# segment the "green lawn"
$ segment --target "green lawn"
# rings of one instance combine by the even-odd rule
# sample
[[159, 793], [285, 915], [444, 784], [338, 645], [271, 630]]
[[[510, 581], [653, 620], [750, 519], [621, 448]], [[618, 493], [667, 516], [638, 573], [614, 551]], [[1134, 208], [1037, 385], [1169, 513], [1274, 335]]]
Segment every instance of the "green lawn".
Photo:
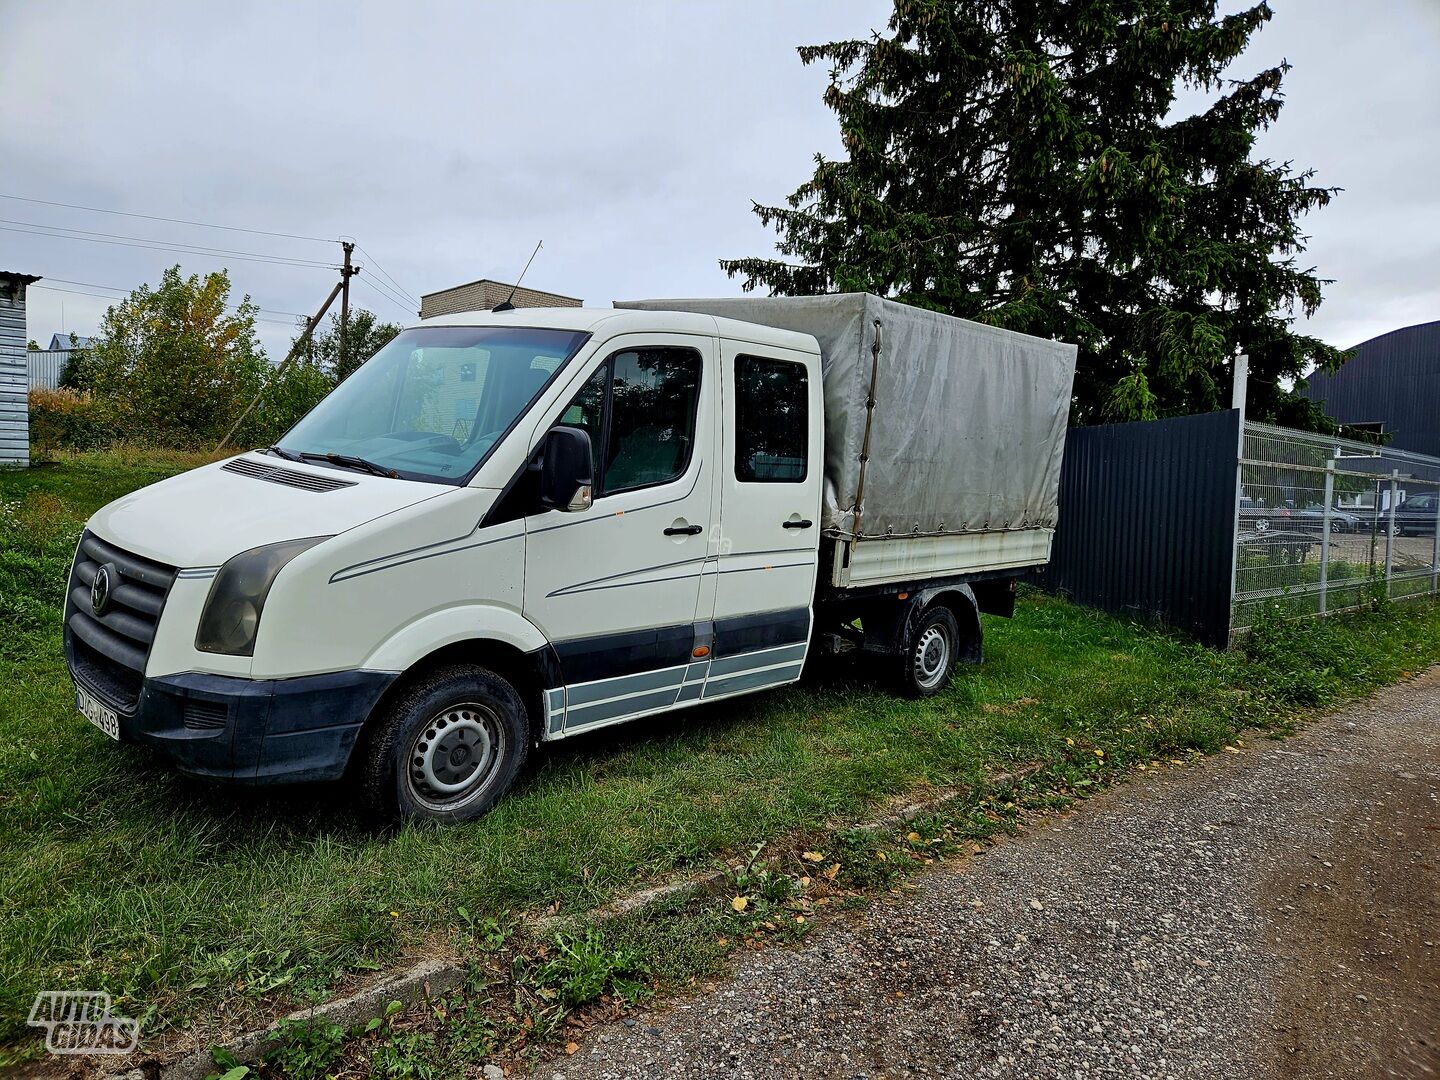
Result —
[[745, 850], [766, 838], [832, 829], [836, 822], [864, 820], [891, 797], [970, 783], [1020, 764], [1036, 764], [1057, 790], [1082, 791], [1140, 763], [1223, 746], [1243, 727], [1285, 725], [1303, 708], [1322, 705], [1440, 660], [1440, 608], [1431, 602], [1304, 626], [1264, 622], [1246, 653], [1223, 654], [1038, 595], [1023, 597], [1014, 620], [987, 620], [987, 659], [930, 702], [900, 701], [856, 674], [643, 722], [542, 749], [513, 796], [481, 822], [451, 829], [377, 834], [359, 829], [341, 788], [230, 790], [186, 781], [137, 749], [113, 745], [76, 714], [60, 648], [60, 603], [71, 553], [84, 517], [104, 502], [180, 467], [182, 462], [90, 455], [0, 476], [0, 907], [0, 1045], [32, 1044], [23, 1022], [36, 989], [105, 989], [151, 1035], [215, 1008], [242, 1013], [247, 1002], [311, 1001], [344, 976], [449, 943], [456, 928], [546, 907], [579, 914], [625, 891]]

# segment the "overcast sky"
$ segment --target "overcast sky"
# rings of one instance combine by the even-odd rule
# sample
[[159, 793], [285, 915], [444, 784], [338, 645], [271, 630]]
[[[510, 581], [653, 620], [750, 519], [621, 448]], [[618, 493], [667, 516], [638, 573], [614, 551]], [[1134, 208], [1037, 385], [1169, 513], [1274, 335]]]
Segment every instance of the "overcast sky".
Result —
[[[750, 200], [779, 201], [809, 175], [814, 152], [838, 153], [834, 116], [820, 102], [825, 70], [800, 66], [794, 46], [867, 33], [889, 17], [884, 0], [467, 3], [211, 4], [0, 0], [0, 194], [325, 238], [350, 234], [364, 247], [362, 283], [380, 266], [412, 296], [486, 276], [512, 281], [539, 238], [546, 244], [526, 283], [607, 305], [614, 298], [729, 294], [739, 291], [717, 268], [718, 257], [768, 253], [772, 238], [749, 214]], [[1237, 68], [1246, 73], [1289, 58], [1288, 105], [1261, 151], [1318, 170], [1317, 181], [1347, 189], [1306, 223], [1313, 238], [1307, 261], [1336, 281], [1310, 330], [1341, 346], [1440, 314], [1440, 0], [1273, 0], [1278, 13]], [[267, 309], [259, 329], [271, 355], [284, 353], [294, 319], [280, 313], [313, 311], [334, 281], [334, 271], [25, 234], [35, 224], [304, 260], [338, 259], [337, 244], [212, 230], [0, 199], [0, 268], [45, 275], [45, 285], [94, 293], [93, 285], [130, 289], [179, 259], [187, 273], [228, 265], [236, 288]], [[29, 334], [46, 344], [53, 331], [93, 332], [107, 302], [93, 296], [31, 288]], [[413, 317], [413, 309], [358, 284], [353, 300], [389, 319]]]

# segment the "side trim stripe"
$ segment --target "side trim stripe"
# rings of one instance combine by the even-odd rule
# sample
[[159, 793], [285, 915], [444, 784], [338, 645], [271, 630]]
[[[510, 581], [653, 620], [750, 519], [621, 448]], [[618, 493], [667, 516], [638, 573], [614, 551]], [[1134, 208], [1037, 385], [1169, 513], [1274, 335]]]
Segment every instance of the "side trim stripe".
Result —
[[800, 643], [727, 657], [712, 661], [709, 673], [711, 679], [755, 668], [775, 665], [784, 662], [803, 660], [807, 646], [804, 642]]
[[[468, 536], [445, 541], [440, 544], [382, 557], [341, 569], [332, 575], [329, 580], [332, 584], [427, 559], [476, 549], [509, 540], [524, 539], [524, 531], [497, 537], [493, 537], [474, 543], [445, 548], [444, 544], [455, 544], [457, 540], [466, 540]], [[404, 558], [405, 554], [413, 557]]]
[[792, 664], [778, 667], [736, 674], [723, 679], [708, 681], [705, 686], [704, 699], [709, 699], [743, 691], [793, 681], [800, 677], [803, 665], [799, 664]]
[[676, 689], [673, 688], [606, 701], [567, 710], [566, 719], [566, 730], [578, 730], [588, 725], [620, 716], [663, 708], [673, 704], [676, 699]]
[[685, 669], [677, 667], [646, 672], [577, 685], [569, 690], [569, 705], [572, 709], [577, 706], [597, 702], [614, 700], [645, 691], [678, 686], [684, 681]]

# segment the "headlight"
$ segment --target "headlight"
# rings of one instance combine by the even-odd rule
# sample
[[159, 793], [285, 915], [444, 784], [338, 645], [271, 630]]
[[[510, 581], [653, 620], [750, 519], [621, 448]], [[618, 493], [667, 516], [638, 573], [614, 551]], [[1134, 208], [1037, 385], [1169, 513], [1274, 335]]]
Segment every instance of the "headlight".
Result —
[[254, 548], [234, 556], [221, 567], [213, 583], [200, 619], [195, 644], [199, 651], [241, 656], [253, 656], [256, 634], [266, 598], [277, 575], [292, 559], [329, 537], [323, 536], [303, 539]]

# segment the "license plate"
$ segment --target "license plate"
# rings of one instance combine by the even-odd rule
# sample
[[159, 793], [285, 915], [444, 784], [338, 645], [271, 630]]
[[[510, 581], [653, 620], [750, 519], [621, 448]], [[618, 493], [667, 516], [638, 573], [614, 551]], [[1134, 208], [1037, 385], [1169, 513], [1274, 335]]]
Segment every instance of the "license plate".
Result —
[[77, 689], [77, 708], [90, 722], [112, 739], [119, 740], [119, 726], [117, 713], [102, 703], [83, 689]]

